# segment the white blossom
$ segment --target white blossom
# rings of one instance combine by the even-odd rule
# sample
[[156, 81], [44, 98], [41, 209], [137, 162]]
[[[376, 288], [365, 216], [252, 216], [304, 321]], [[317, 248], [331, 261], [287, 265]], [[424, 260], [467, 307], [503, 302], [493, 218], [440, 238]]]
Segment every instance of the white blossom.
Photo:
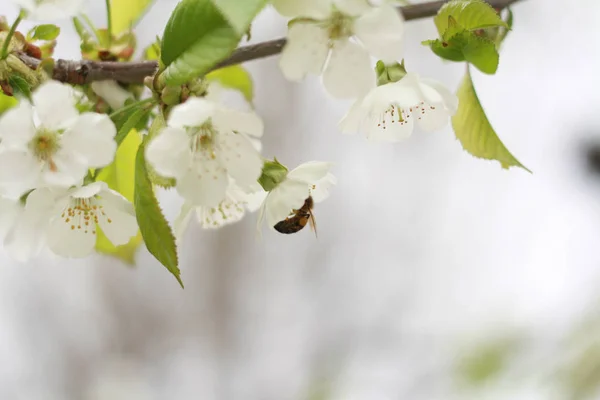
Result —
[[353, 98], [363, 95], [374, 85], [375, 77], [371, 66], [370, 55], [387, 62], [395, 61], [401, 58], [404, 27], [404, 19], [394, 7], [386, 2], [378, 6], [371, 6], [367, 0], [274, 0], [273, 4], [280, 14], [292, 18], [301, 18], [290, 23], [287, 42], [280, 59], [280, 67], [285, 77], [290, 80], [299, 81], [309, 74], [322, 74], [324, 86], [331, 95], [338, 98]]
[[16, 197], [32, 188], [51, 186], [69, 187], [80, 183], [90, 168], [97, 168], [105, 166], [113, 160], [117, 145], [114, 139], [116, 128], [108, 116], [90, 112], [79, 114], [76, 108], [73, 92], [70, 86], [54, 81], [50, 81], [41, 85], [33, 94], [33, 105], [24, 100], [15, 107], [5, 112], [0, 118], [0, 192]]
[[268, 224], [272, 228], [279, 222], [283, 220], [290, 215], [292, 211], [301, 208], [307, 198], [311, 196], [314, 202], [318, 203], [326, 199], [329, 195], [330, 188], [337, 183], [337, 179], [330, 173], [331, 163], [313, 161], [302, 164], [287, 174], [286, 178], [267, 194], [260, 208], [258, 220], [259, 229], [265, 216]]
[[103, 81], [96, 81], [91, 83], [91, 87], [95, 94], [104, 100], [113, 110], [117, 110], [123, 107], [128, 99], [133, 99], [133, 94], [121, 87], [116, 81], [110, 80], [105, 80]]
[[339, 124], [341, 131], [347, 133], [364, 132], [369, 139], [375, 141], [398, 141], [409, 137], [412, 133], [415, 124], [425, 131], [434, 131], [442, 128], [448, 124], [449, 117], [456, 113], [458, 105], [458, 98], [440, 83], [427, 79], [420, 79], [418, 75], [413, 73], [409, 73], [397, 82], [385, 84], [373, 89], [363, 98], [356, 101]]
[[38, 254], [45, 244], [56, 255], [67, 257], [83, 257], [90, 254], [95, 246], [98, 227], [115, 246], [125, 244], [137, 234], [138, 228], [133, 205], [118, 193], [112, 190], [103, 182], [95, 182], [85, 186], [67, 189], [57, 188], [43, 188], [34, 190], [28, 195], [24, 211], [12, 230], [8, 234], [5, 240], [5, 247], [16, 260], [25, 261]]
[[68, 18], [76, 15], [81, 9], [84, 0], [12, 0], [13, 3], [27, 12], [27, 18], [31, 20], [58, 20]]
[[261, 157], [248, 136], [261, 137], [263, 132], [263, 121], [254, 113], [229, 110], [207, 100], [194, 97], [173, 108], [167, 122], [167, 126], [149, 143], [147, 150], [147, 158], [158, 174], [176, 179], [176, 190], [190, 204], [216, 208], [225, 198], [231, 177], [241, 189], [245, 190], [254, 185], [261, 173], [263, 164]]

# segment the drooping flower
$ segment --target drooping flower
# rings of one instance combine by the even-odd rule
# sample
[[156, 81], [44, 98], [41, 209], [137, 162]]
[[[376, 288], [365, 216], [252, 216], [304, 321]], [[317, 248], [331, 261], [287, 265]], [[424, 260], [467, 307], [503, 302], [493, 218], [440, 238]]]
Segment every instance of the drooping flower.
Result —
[[309, 74], [322, 74], [324, 87], [333, 96], [339, 98], [351, 98], [364, 95], [374, 84], [374, 74], [371, 66], [370, 55], [385, 61], [395, 61], [401, 58], [404, 27], [403, 18], [394, 7], [386, 3], [372, 7], [367, 0], [273, 0], [273, 6], [284, 16], [298, 19], [292, 21], [289, 28], [287, 42], [280, 59], [280, 67], [285, 77], [290, 80], [299, 81]]
[[330, 163], [313, 161], [302, 164], [288, 173], [283, 180], [276, 185], [273, 189], [269, 191], [260, 208], [258, 220], [259, 229], [265, 216], [268, 224], [272, 228], [279, 222], [283, 220], [290, 215], [292, 211], [300, 208], [308, 197], [311, 196], [314, 202], [318, 203], [326, 199], [329, 195], [330, 188], [338, 182], [335, 176], [329, 172], [332, 164]]
[[6, 193], [12, 196], [19, 196], [31, 188], [51, 186], [68, 187], [80, 184], [90, 168], [97, 168], [105, 166], [113, 160], [117, 145], [114, 139], [116, 129], [113, 123], [107, 115], [88, 112], [79, 115], [76, 109], [72, 88], [53, 80], [41, 85], [33, 94], [33, 105], [24, 100], [15, 107], [5, 112], [0, 118], [0, 192]]
[[415, 124], [421, 129], [428, 132], [438, 130], [447, 125], [450, 117], [457, 111], [458, 103], [458, 98], [440, 83], [427, 79], [420, 79], [416, 73], [408, 73], [403, 78], [396, 82], [385, 84], [375, 88], [364, 97], [356, 101], [339, 124], [341, 131], [347, 133], [364, 132], [368, 139], [375, 141], [399, 141], [408, 137], [412, 134]]
[[173, 107], [166, 126], [149, 144], [147, 150], [147, 159], [159, 174], [176, 179], [176, 190], [189, 204], [216, 207], [226, 198], [226, 192], [231, 177], [243, 191], [253, 186], [262, 171], [262, 161], [259, 153], [247, 136], [262, 137], [263, 129], [262, 120], [254, 113], [229, 110], [207, 100], [193, 97], [182, 104]]
[[27, 18], [31, 20], [58, 20], [68, 18], [76, 15], [80, 10], [84, 0], [12, 0], [13, 3], [23, 9], [27, 12]]
[[258, 187], [253, 189], [252, 192], [246, 192], [242, 190], [232, 181], [226, 192], [225, 198], [217, 207], [195, 206], [188, 202], [185, 202], [178, 217], [174, 223], [174, 230], [176, 238], [181, 239], [186, 230], [194, 213], [198, 222], [203, 229], [217, 229], [229, 224], [232, 224], [241, 220], [244, 216], [247, 210], [253, 212], [259, 208], [266, 192], [257, 184]]
[[91, 83], [92, 90], [109, 105], [111, 109], [116, 110], [124, 106], [126, 101], [133, 98], [132, 94], [120, 86], [116, 81], [108, 80], [96, 81]]
[[105, 182], [95, 182], [88, 185], [69, 189], [55, 188], [43, 188], [34, 190], [28, 195], [24, 211], [13, 228], [8, 234], [5, 240], [5, 246], [10, 254], [17, 260], [24, 261], [38, 254], [45, 243], [51, 251], [60, 256], [69, 257], [83, 257], [90, 254], [95, 246], [98, 227], [115, 246], [125, 244], [139, 231], [133, 205], [118, 193], [108, 188]]

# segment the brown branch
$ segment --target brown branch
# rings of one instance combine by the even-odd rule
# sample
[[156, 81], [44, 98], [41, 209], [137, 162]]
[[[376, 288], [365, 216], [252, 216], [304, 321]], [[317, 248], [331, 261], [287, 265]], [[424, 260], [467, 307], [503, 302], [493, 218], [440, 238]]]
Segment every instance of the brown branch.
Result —
[[[84, 60], [78, 61], [71, 61], [58, 59], [55, 64], [53, 75], [53, 79], [72, 84], [83, 84], [103, 80], [115, 80], [126, 83], [142, 83], [145, 77], [154, 75], [158, 67], [157, 62], [153, 61], [129, 62], [108, 62]], [[252, 45], [240, 47], [233, 52], [230, 57], [217, 64], [213, 69], [229, 66], [272, 56], [280, 53], [287, 42], [285, 38], [281, 38]], [[433, 1], [426, 3], [397, 7], [407, 21], [421, 19], [434, 16], [440, 8], [446, 1]], [[490, 5], [497, 9], [502, 9], [522, 0], [487, 0]], [[32, 69], [36, 69], [41, 61], [23, 54], [19, 54], [19, 58]]]

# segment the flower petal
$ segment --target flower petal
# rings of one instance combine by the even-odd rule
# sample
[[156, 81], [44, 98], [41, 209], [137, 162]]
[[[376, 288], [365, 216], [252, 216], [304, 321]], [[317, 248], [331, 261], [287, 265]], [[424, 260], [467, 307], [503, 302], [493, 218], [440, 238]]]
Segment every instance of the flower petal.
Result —
[[33, 188], [37, 183], [42, 169], [42, 165], [38, 161], [29, 151], [7, 150], [0, 153], [0, 192], [9, 196], [20, 196], [26, 191]]
[[424, 101], [424, 95], [420, 89], [420, 85], [417, 74], [412, 73], [408, 73], [404, 78], [394, 83], [385, 84], [374, 89], [364, 98], [363, 105], [368, 108], [384, 110], [394, 105], [404, 109], [408, 109]]
[[96, 242], [96, 230], [95, 226], [75, 225], [76, 222], [70, 221], [68, 222], [58, 215], [50, 221], [48, 229], [48, 235], [47, 239], [50, 250], [60, 256], [78, 258], [87, 256], [92, 252]]
[[309, 188], [307, 184], [296, 180], [291, 180], [287, 179], [270, 192], [266, 199], [266, 206], [265, 211], [268, 224], [272, 228], [279, 222], [289, 216], [293, 209], [299, 209], [304, 203], [309, 194]]
[[340, 40], [335, 43], [331, 52], [331, 55], [323, 73], [323, 84], [330, 95], [337, 98], [350, 98], [362, 96], [368, 92], [375, 84], [375, 75], [367, 51], [359, 45], [348, 40]]
[[192, 153], [190, 147], [190, 139], [188, 134], [180, 128], [166, 127], [155, 138], [150, 141], [146, 150], [146, 157], [153, 167], [158, 173], [167, 177], [179, 177], [184, 175], [187, 171], [192, 162]]
[[100, 200], [98, 200], [104, 212], [101, 216], [98, 214], [98, 223], [106, 237], [116, 246], [128, 243], [131, 238], [137, 234], [138, 230], [138, 226], [133, 205], [126, 199], [118, 193], [109, 189], [105, 189], [100, 192]]
[[421, 79], [421, 87], [425, 86], [429, 86], [435, 90], [442, 98], [444, 105], [446, 109], [450, 115], [454, 115], [458, 108], [458, 97], [453, 93], [444, 85], [436, 81], [429, 79]]
[[64, 129], [69, 127], [79, 115], [75, 107], [75, 101], [73, 89], [68, 85], [60, 83], [56, 81], [50, 80], [39, 86], [32, 94], [35, 110], [43, 126], [48, 129], [53, 130]]
[[98, 181], [82, 186], [73, 188], [69, 190], [69, 196], [73, 198], [80, 199], [85, 199], [90, 198], [98, 194], [102, 191], [108, 189], [107, 183], [102, 181]]
[[36, 132], [35, 126], [33, 122], [33, 110], [31, 104], [27, 101], [23, 100], [16, 106], [4, 112], [0, 118], [0, 130], [1, 146], [4, 148], [14, 147], [23, 149], [27, 147], [28, 142], [35, 136]]
[[355, 101], [344, 117], [339, 121], [338, 126], [342, 133], [349, 134], [360, 132], [362, 127], [363, 123], [368, 116], [368, 110], [363, 105], [363, 99], [358, 99], [360, 100]]
[[217, 159], [222, 166], [224, 166], [228, 173], [236, 182], [240, 187], [244, 189], [250, 186], [260, 177], [263, 166], [263, 162], [259, 154], [249, 140], [242, 135], [230, 133], [228, 134], [219, 134], [217, 138], [218, 144], [216, 152]]
[[[416, 118], [416, 121], [419, 128], [427, 132], [432, 132], [443, 128], [448, 125], [450, 114], [444, 109], [443, 105], [435, 105], [424, 104], [413, 114]], [[423, 112], [419, 111], [423, 109]]]
[[111, 80], [105, 80], [103, 81], [96, 81], [91, 83], [92, 90], [107, 103], [114, 110], [122, 108], [127, 100], [133, 98], [133, 95], [122, 87], [115, 81]]
[[404, 21], [402, 16], [395, 8], [390, 5], [384, 5], [379, 7], [375, 7], [370, 11], [358, 18], [354, 25], [354, 30], [355, 34], [373, 57], [380, 59], [385, 62], [392, 62], [401, 59], [404, 31]]
[[212, 119], [215, 128], [220, 132], [235, 132], [247, 134], [255, 137], [259, 137], [263, 136], [264, 126], [262, 119], [254, 112], [244, 112], [233, 110], [226, 110], [225, 109], [216, 111]]
[[217, 161], [205, 156], [196, 155], [196, 160], [182, 177], [177, 178], [177, 191], [185, 199], [195, 205], [216, 206], [225, 198], [225, 193], [229, 182], [226, 171]]
[[337, 9], [341, 11], [345, 14], [352, 16], [359, 16], [369, 12], [373, 8], [370, 4], [368, 0], [334, 0], [334, 3]]
[[21, 205], [19, 200], [4, 198], [0, 198], [0, 238], [4, 239], [9, 231], [13, 228], [15, 224], [21, 213], [25, 209]]
[[328, 173], [325, 177], [321, 179], [313, 185], [313, 187], [310, 191], [311, 196], [316, 204], [317, 203], [321, 202], [329, 197], [331, 187], [337, 184], [337, 179], [332, 173]]
[[117, 147], [115, 140], [116, 130], [115, 125], [107, 115], [87, 112], [82, 114], [77, 118], [72, 127], [65, 131], [61, 138], [61, 150], [71, 153], [76, 154], [85, 161], [86, 166], [93, 168], [97, 168], [105, 166], [113, 161]]
[[55, 186], [67, 188], [71, 186], [81, 184], [88, 171], [88, 164], [85, 159], [75, 153], [67, 151], [63, 147], [54, 155], [52, 164], [44, 163], [40, 181], [40, 186]]
[[186, 102], [173, 107], [168, 118], [167, 124], [172, 127], [178, 128], [195, 127], [199, 127], [213, 115], [215, 111], [215, 104], [207, 100], [196, 97], [191, 97]]
[[201, 206], [196, 208], [196, 212], [197, 218], [202, 228], [207, 229], [214, 229], [219, 228], [225, 225], [234, 223], [239, 221], [243, 218], [245, 211], [241, 203], [234, 200], [229, 196], [216, 207], [209, 207]]
[[40, 21], [57, 20], [64, 19], [76, 15], [79, 11], [83, 2], [80, 0], [62, 0], [44, 1], [37, 5], [34, 1], [26, 0], [13, 0], [13, 2], [25, 8], [28, 12], [27, 19]]
[[319, 19], [325, 19], [331, 14], [333, 0], [273, 0], [272, 4], [278, 13], [286, 17], [294, 18], [295, 17], [305, 17]]
[[288, 173], [287, 179], [302, 182], [307, 185], [311, 185], [324, 178], [328, 173], [333, 163], [314, 161], [309, 161], [311, 162], [304, 163], [300, 165], [293, 170]]
[[283, 50], [279, 63], [280, 68], [286, 79], [293, 81], [301, 81], [308, 73], [318, 75], [322, 72], [329, 51], [329, 38], [326, 30], [312, 23], [297, 22], [291, 25], [288, 32], [288, 40]]

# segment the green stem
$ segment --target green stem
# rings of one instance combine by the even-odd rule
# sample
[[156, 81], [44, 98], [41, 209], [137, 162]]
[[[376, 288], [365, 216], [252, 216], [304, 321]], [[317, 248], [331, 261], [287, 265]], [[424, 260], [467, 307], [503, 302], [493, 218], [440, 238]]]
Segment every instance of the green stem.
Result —
[[105, 0], [106, 5], [107, 19], [108, 40], [107, 46], [110, 48], [111, 44], [113, 31], [112, 32], [112, 27], [111, 6], [111, 0]]
[[149, 104], [153, 103], [156, 100], [153, 98], [148, 98], [146, 99], [131, 103], [115, 111], [109, 115], [111, 119], [120, 114], [127, 111], [140, 106], [142, 105]]
[[24, 17], [24, 13], [25, 12], [21, 11], [11, 27], [4, 41], [0, 54], [0, 59], [4, 60], [5, 59], [6, 59], [8, 55], [8, 51], [11, 40], [14, 35], [19, 24], [23, 18]]

